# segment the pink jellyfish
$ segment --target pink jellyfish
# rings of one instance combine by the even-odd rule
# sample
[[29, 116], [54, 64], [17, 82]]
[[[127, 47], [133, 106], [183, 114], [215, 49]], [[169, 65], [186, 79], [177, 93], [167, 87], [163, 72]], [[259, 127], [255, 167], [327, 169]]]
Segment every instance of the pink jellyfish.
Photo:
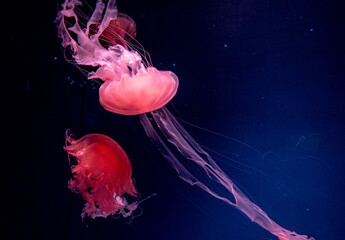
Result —
[[76, 158], [78, 164], [70, 166], [74, 177], [68, 181], [68, 186], [73, 192], [81, 194], [86, 203], [81, 215], [83, 219], [86, 214], [93, 218], [98, 217], [105, 217], [119, 213], [126, 217], [130, 216], [137, 207], [137, 203], [135, 202], [129, 204], [124, 196], [125, 192], [132, 196], [137, 196], [137, 191], [134, 186], [131, 178], [132, 170], [130, 162], [125, 152], [118, 143], [106, 135], [98, 134], [88, 134], [77, 140], [73, 138], [67, 130], [66, 135], [66, 145], [64, 148], [68, 154]]
[[[88, 79], [100, 79], [104, 81], [99, 90], [99, 99], [102, 106], [107, 110], [116, 113], [126, 115], [135, 115], [159, 109], [169, 102], [177, 92], [178, 84], [178, 79], [176, 75], [169, 71], [159, 71], [147, 63], [145, 66], [140, 55], [135, 51], [131, 51], [127, 50], [126, 39], [135, 36], [135, 26], [134, 21], [129, 18], [124, 18], [122, 13], [120, 16], [127, 20], [117, 20], [118, 12], [116, 6], [115, 1], [109, 1], [103, 17], [102, 16], [105, 6], [101, 0], [98, 1], [96, 7], [85, 28], [82, 29], [79, 23], [78, 17], [74, 10], [76, 6], [81, 5], [81, 2], [77, 0], [66, 1], [63, 5], [63, 10], [59, 12], [56, 21], [58, 28], [58, 36], [62, 38], [62, 46], [70, 48], [77, 64], [99, 67], [96, 72], [89, 73]], [[75, 24], [71, 27], [67, 28], [67, 24], [65, 18], [74, 18]], [[110, 45], [107, 49], [102, 46], [100, 39]], [[76, 40], [72, 38], [70, 32], [72, 32], [78, 36]], [[111, 37], [108, 41], [103, 40], [108, 38]]]
[[[171, 71], [160, 71], [151, 66], [146, 57], [146, 52], [142, 49], [142, 56], [129, 42], [128, 44], [120, 32], [129, 30], [123, 26], [110, 24], [120, 17], [114, 0], [109, 0], [106, 8], [102, 0], [97, 1], [95, 10], [84, 28], [81, 28], [75, 9], [81, 2], [74, 0], [66, 0], [56, 19], [58, 30], [58, 36], [62, 38], [62, 44], [65, 48], [69, 47], [77, 64], [98, 67], [96, 72], [91, 72], [87, 78], [92, 79], [97, 78], [104, 81], [99, 90], [100, 102], [105, 109], [112, 112], [125, 115], [139, 115], [140, 120], [148, 136], [161, 152], [182, 179], [193, 186], [197, 186], [216, 198], [236, 208], [245, 214], [248, 218], [276, 236], [281, 240], [297, 240], [314, 239], [285, 229], [272, 220], [262, 209], [251, 201], [233, 182], [218, 165], [212, 157], [201, 147], [168, 110], [165, 106], [174, 96], [178, 87], [178, 78]], [[106, 38], [113, 38], [106, 41], [111, 44], [105, 47], [101, 45], [100, 40]], [[66, 23], [70, 17], [74, 23], [71, 27], [67, 28]], [[90, 26], [97, 24], [97, 31], [90, 32]], [[114, 36], [104, 34], [105, 29], [109, 29]], [[76, 40], [71, 37], [70, 32], [78, 36]], [[134, 36], [128, 32], [124, 36]]]

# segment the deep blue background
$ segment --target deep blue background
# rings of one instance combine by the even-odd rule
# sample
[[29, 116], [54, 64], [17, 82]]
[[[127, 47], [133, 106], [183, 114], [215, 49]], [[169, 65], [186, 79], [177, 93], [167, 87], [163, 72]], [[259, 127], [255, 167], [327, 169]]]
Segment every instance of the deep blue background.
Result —
[[[245, 145], [183, 123], [188, 131], [203, 145], [233, 159], [217, 159], [231, 177], [279, 224], [288, 229], [320, 239], [344, 239], [345, 192], [345, 158], [344, 37], [344, 8], [341, 1], [299, 0], [280, 0], [146, 1], [124, 0], [118, 2], [119, 11], [130, 15], [137, 22], [137, 39], [151, 55], [154, 64], [158, 69], [174, 71], [180, 78], [179, 91], [168, 108], [185, 121], [242, 141]], [[72, 65], [66, 62], [56, 34], [54, 19], [61, 3], [52, 1], [2, 1], [3, 68], [2, 72], [5, 144], [1, 173], [4, 228], [18, 238], [33, 239], [64, 239], [68, 228], [68, 239], [245, 239], [276, 239], [230, 206], [183, 182], [147, 138], [136, 116], [121, 116], [105, 111], [98, 102], [97, 85], [93, 85]], [[66, 155], [62, 149], [66, 128], [79, 136], [94, 132], [106, 134], [115, 139], [126, 151], [131, 161], [136, 186], [143, 198], [154, 193], [158, 195], [142, 203], [143, 214], [131, 221], [122, 219], [87, 219], [87, 228], [79, 217], [84, 203], [80, 196], [72, 194], [67, 187], [70, 172]], [[68, 225], [68, 213], [71, 208], [71, 217]]]

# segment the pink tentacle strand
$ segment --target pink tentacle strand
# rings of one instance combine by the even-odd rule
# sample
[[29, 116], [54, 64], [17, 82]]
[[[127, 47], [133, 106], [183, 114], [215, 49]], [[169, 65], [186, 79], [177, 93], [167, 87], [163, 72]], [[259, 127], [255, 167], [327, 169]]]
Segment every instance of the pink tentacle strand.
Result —
[[[158, 148], [171, 165], [177, 172], [180, 178], [193, 186], [199, 187], [214, 197], [223, 201], [243, 212], [251, 220], [282, 240], [314, 240], [306, 235], [300, 235], [295, 232], [284, 229], [271, 219], [268, 216], [262, 209], [251, 201], [234, 183], [223, 171], [206, 151], [201, 147], [168, 110], [164, 107], [151, 113], [153, 119], [151, 122], [145, 114], [139, 116], [142, 124], [147, 134], [152, 141]], [[207, 176], [206, 180], [201, 180], [194, 174], [199, 170]], [[230, 193], [236, 201], [232, 201], [226, 195]], [[225, 193], [219, 190], [221, 186], [226, 189]], [[217, 183], [215, 188], [213, 183]]]

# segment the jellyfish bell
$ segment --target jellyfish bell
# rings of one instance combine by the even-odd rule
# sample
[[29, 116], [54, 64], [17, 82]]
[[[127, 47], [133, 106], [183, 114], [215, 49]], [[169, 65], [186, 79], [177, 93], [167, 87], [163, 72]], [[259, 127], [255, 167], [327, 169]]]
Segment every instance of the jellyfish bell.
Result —
[[[128, 45], [136, 36], [136, 23], [132, 18], [125, 14], [121, 13], [117, 13], [116, 18], [111, 20], [108, 25], [100, 34], [98, 39], [101, 45], [106, 49], [110, 46], [114, 46], [118, 44], [122, 45], [126, 49], [128, 49]], [[90, 25], [90, 35], [98, 34], [101, 21], [97, 23]]]
[[169, 71], [158, 71], [156, 68], [150, 67], [132, 76], [125, 74], [121, 75], [121, 79], [118, 81], [107, 81], [100, 86], [99, 93], [100, 104], [108, 111], [124, 115], [136, 115], [152, 111], [161, 108], [169, 102], [173, 98], [177, 91], [178, 85], [178, 79], [176, 75]]
[[77, 140], [73, 138], [67, 130], [66, 135], [66, 145], [64, 149], [69, 155], [75, 157], [77, 161], [77, 165], [71, 165], [73, 176], [68, 183], [69, 188], [74, 192], [80, 194], [86, 202], [85, 207], [82, 212], [82, 217], [89, 214], [92, 218], [99, 217], [107, 217], [108, 215], [121, 214], [125, 217], [129, 217], [137, 207], [137, 202], [128, 203], [126, 199], [125, 194], [137, 197], [137, 191], [134, 186], [131, 178], [132, 172], [132, 168], [129, 160], [125, 152], [120, 145], [108, 136], [100, 134], [88, 134]]
[[124, 48], [128, 49], [128, 43], [136, 37], [136, 26], [135, 22], [132, 18], [127, 15], [122, 13], [118, 13], [117, 18], [110, 21], [109, 24], [100, 35], [99, 39], [102, 45], [106, 47], [113, 46], [117, 44], [121, 44]]

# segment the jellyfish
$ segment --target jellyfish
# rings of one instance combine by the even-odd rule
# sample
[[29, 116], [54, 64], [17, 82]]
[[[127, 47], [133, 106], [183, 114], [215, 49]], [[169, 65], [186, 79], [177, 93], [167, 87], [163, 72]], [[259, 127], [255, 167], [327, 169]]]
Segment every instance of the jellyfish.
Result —
[[120, 145], [111, 138], [105, 135], [99, 134], [88, 134], [77, 140], [73, 138], [71, 134], [67, 130], [66, 135], [66, 145], [64, 149], [69, 155], [75, 157], [77, 161], [77, 165], [71, 165], [73, 176], [68, 182], [68, 186], [73, 192], [78, 193], [82, 196], [86, 203], [81, 215], [83, 219], [87, 215], [93, 218], [100, 217], [106, 217], [110, 215], [120, 214], [125, 217], [131, 216], [133, 212], [137, 209], [137, 202], [128, 203], [126, 199], [125, 194], [137, 197], [137, 191], [134, 186], [131, 178], [132, 170], [130, 162], [125, 152]]
[[[102, 19], [102, 15], [105, 5], [101, 0], [98, 1], [95, 10], [87, 23], [86, 28], [82, 29], [79, 23], [78, 17], [74, 10], [76, 6], [82, 5], [80, 1], [76, 0], [66, 1], [63, 5], [63, 10], [59, 12], [56, 20], [58, 31], [58, 35], [62, 40], [62, 46], [71, 49], [73, 57], [78, 65], [84, 65], [98, 67], [97, 71], [88, 73], [88, 79], [99, 79], [104, 81], [99, 90], [99, 99], [100, 103], [106, 110], [123, 115], [136, 115], [156, 110], [167, 104], [176, 94], [179, 82], [177, 76], [173, 73], [169, 71], [159, 71], [148, 63], [144, 64], [142, 58], [138, 52], [126, 50], [128, 45], [124, 45], [126, 37], [135, 36], [133, 28], [135, 25], [129, 17], [124, 21], [117, 21], [118, 12], [116, 6], [115, 1], [109, 1], [105, 12]], [[114, 43], [117, 45], [111, 45], [106, 49], [101, 44], [100, 39], [105, 39], [110, 36], [114, 36], [108, 41], [104, 41], [110, 44]], [[74, 18], [75, 24], [68, 28], [65, 18]], [[71, 32], [78, 36], [77, 40], [72, 39]], [[121, 20], [124, 14], [121, 14]]]
[[[243, 213], [252, 221], [282, 240], [298, 240], [313, 239], [281, 227], [274, 221], [258, 206], [250, 200], [219, 166], [216, 162], [194, 139], [183, 127], [165, 106], [174, 96], [178, 87], [178, 77], [170, 71], [161, 71], [154, 68], [150, 62], [145, 50], [135, 47], [124, 39], [118, 32], [126, 31], [127, 27], [112, 24], [119, 16], [115, 0], [109, 0], [106, 7], [102, 0], [97, 1], [96, 7], [86, 25], [82, 28], [75, 10], [82, 3], [76, 0], [66, 0], [56, 19], [58, 30], [58, 35], [62, 40], [63, 47], [69, 48], [75, 61], [79, 66], [84, 65], [96, 67], [98, 69], [88, 74], [88, 79], [98, 79], [102, 81], [99, 91], [99, 99], [102, 106], [107, 110], [116, 114], [129, 115], [138, 115], [141, 123], [147, 135], [182, 179], [193, 186], [197, 186], [216, 198], [234, 207]], [[113, 33], [116, 45], [102, 46], [99, 40], [109, 37], [103, 34], [106, 28]], [[97, 31], [90, 33], [91, 24], [98, 24]], [[73, 23], [71, 27], [66, 26], [70, 17]], [[78, 36], [75, 40], [71, 33]], [[114, 43], [110, 38], [107, 43]], [[125, 35], [130, 36], [129, 32]]]
[[113, 46], [117, 44], [119, 44], [126, 48], [127, 48], [127, 46], [126, 42], [128, 42], [136, 36], [136, 25], [133, 19], [127, 15], [122, 13], [118, 13], [117, 18], [110, 21], [108, 25], [100, 36], [99, 40], [102, 45], [106, 47]]

